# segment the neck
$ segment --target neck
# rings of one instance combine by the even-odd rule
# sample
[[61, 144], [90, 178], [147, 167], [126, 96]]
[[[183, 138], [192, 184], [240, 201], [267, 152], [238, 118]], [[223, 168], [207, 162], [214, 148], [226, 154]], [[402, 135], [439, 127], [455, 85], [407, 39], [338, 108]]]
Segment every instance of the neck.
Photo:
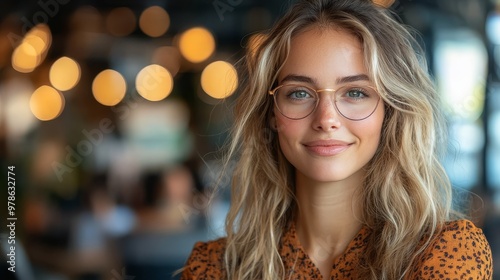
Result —
[[361, 218], [361, 205], [357, 193], [362, 186], [363, 177], [362, 174], [355, 174], [347, 179], [340, 182], [319, 182], [311, 180], [301, 174], [297, 173], [296, 184], [296, 193], [298, 205], [296, 220], [296, 231], [300, 242], [305, 251], [314, 259], [320, 257], [324, 260], [332, 260], [345, 251], [350, 242], [360, 230], [362, 225]]

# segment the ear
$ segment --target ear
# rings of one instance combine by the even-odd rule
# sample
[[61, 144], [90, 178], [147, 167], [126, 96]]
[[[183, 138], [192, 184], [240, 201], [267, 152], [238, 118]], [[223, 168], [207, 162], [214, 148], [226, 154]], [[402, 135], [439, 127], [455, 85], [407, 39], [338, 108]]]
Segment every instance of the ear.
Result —
[[372, 0], [374, 4], [385, 8], [389, 8], [395, 1], [396, 0]]

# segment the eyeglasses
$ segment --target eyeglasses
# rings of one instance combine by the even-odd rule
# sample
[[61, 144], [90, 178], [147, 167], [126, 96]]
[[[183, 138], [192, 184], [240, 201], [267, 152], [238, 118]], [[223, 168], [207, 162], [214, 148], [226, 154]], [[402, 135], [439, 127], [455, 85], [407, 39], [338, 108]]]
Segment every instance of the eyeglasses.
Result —
[[337, 112], [347, 119], [355, 121], [363, 120], [371, 116], [375, 111], [379, 103], [380, 97], [375, 88], [368, 86], [349, 85], [343, 86], [337, 89], [326, 89], [316, 90], [304, 85], [293, 84], [280, 85], [269, 91], [269, 95], [273, 95], [276, 107], [282, 115], [290, 119], [297, 120], [305, 118], [314, 112], [318, 106], [319, 102], [319, 92], [334, 92], [334, 104]]

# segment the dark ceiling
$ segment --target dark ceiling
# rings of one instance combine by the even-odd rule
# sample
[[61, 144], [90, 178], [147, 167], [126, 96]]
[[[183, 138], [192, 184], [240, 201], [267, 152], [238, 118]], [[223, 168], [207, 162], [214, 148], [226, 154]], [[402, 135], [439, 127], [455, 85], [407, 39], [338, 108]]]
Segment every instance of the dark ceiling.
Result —
[[[148, 6], [157, 5], [164, 7], [170, 14], [172, 23], [170, 31], [175, 32], [197, 24], [205, 26], [212, 30], [220, 40], [232, 39], [253, 30], [245, 28], [246, 15], [253, 9], [260, 8], [267, 11], [272, 21], [285, 10], [288, 5], [295, 0], [277, 1], [253, 0], [147, 0], [36, 0], [24, 1], [4, 0], [0, 2], [0, 22], [9, 16], [28, 22], [32, 24], [47, 19], [53, 33], [64, 32], [68, 16], [79, 7], [89, 5], [95, 7], [104, 13], [116, 7], [128, 7], [135, 11], [137, 15]], [[480, 28], [479, 22], [484, 22], [484, 17], [489, 9], [490, 1], [486, 0], [396, 0], [391, 8], [405, 20], [405, 14], [415, 6], [439, 13], [444, 17], [450, 17], [469, 22], [474, 21]], [[263, 18], [255, 18], [253, 27], [264, 27], [271, 22], [264, 22], [259, 26], [259, 22]], [[137, 36], [142, 35], [137, 31]], [[46, 17], [40, 15], [44, 13]]]

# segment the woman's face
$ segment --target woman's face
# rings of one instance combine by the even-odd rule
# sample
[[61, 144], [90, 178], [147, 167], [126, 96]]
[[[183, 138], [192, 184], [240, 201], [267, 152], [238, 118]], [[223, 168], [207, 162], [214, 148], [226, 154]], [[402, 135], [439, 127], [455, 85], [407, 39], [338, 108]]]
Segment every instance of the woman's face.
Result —
[[[362, 169], [374, 155], [379, 144], [384, 116], [384, 104], [380, 100], [373, 114], [364, 120], [354, 121], [345, 118], [336, 111], [331, 90], [318, 93], [319, 103], [315, 111], [304, 119], [294, 120], [284, 117], [275, 106], [273, 121], [275, 121], [281, 150], [290, 163], [295, 167], [297, 175], [319, 182], [329, 182], [346, 180], [355, 175], [362, 175]], [[278, 80], [279, 85], [292, 83], [310, 87], [314, 89], [336, 89], [345, 85], [373, 85], [369, 78], [368, 72], [364, 64], [362, 45], [357, 38], [341, 30], [315, 27], [302, 32], [292, 38], [290, 54], [279, 75]]]

